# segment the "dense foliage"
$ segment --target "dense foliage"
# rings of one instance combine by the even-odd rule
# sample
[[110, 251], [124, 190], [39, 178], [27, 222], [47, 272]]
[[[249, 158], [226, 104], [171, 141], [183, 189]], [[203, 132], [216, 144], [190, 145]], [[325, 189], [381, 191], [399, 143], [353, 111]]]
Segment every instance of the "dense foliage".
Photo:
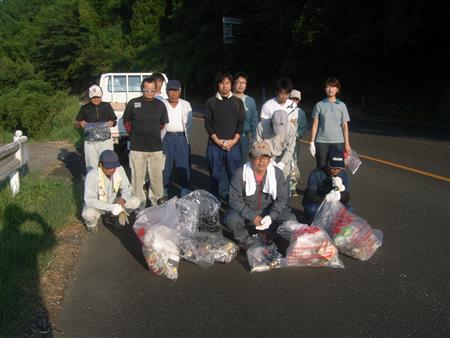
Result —
[[[343, 84], [342, 97], [351, 107], [373, 113], [410, 119], [449, 123], [450, 87], [446, 78], [450, 54], [447, 19], [450, 15], [449, 7], [436, 2], [387, 0], [374, 2], [319, 0], [274, 1], [262, 0], [236, 1], [184, 0], [2, 0], [0, 5], [0, 127], [9, 130], [17, 125], [27, 128], [32, 135], [46, 133], [37, 121], [50, 121], [59, 111], [58, 103], [66, 93], [80, 94], [104, 72], [162, 70], [171, 78], [177, 78], [185, 82], [188, 98], [203, 101], [212, 91], [211, 83], [215, 72], [222, 67], [231, 71], [244, 70], [250, 75], [250, 91], [260, 100], [264, 87], [266, 97], [271, 96], [275, 78], [288, 75], [303, 92], [305, 100], [312, 102], [322, 97], [322, 81], [329, 76], [337, 76]], [[222, 39], [222, 16], [240, 17], [245, 21], [236, 32], [235, 44], [224, 45]]]

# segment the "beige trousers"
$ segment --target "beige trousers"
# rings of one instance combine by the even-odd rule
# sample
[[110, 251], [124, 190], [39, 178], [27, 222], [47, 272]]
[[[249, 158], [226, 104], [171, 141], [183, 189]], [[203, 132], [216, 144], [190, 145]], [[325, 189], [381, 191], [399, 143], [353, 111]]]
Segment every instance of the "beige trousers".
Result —
[[[87, 228], [91, 228], [96, 226], [99, 218], [100, 218], [100, 216], [106, 213], [106, 211], [98, 209], [84, 205], [82, 212], [82, 216], [85, 221]], [[140, 203], [139, 199], [137, 197], [133, 196], [127, 200], [126, 201], [125, 206], [125, 210], [129, 213], [130, 213], [139, 207]]]
[[131, 183], [134, 192], [141, 202], [140, 209], [145, 208], [146, 200], [146, 196], [143, 188], [145, 181], [146, 174], [148, 173], [150, 184], [148, 198], [151, 202], [153, 206], [156, 206], [159, 199], [163, 197], [164, 192], [163, 185], [163, 172], [165, 161], [165, 157], [162, 151], [150, 152], [143, 152], [130, 150], [129, 160], [131, 171]]

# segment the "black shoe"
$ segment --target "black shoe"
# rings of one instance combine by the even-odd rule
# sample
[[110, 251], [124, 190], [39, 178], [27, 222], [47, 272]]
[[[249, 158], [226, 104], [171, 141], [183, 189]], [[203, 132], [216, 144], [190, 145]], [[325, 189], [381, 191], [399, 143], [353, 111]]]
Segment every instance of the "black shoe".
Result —
[[168, 200], [168, 196], [164, 196], [158, 200], [157, 201], [157, 205], [161, 205], [163, 204]]
[[107, 214], [105, 215], [104, 215], [102, 220], [104, 225], [106, 226], [110, 226], [116, 229], [120, 229], [123, 228], [120, 224], [118, 220], [118, 217], [111, 214]]

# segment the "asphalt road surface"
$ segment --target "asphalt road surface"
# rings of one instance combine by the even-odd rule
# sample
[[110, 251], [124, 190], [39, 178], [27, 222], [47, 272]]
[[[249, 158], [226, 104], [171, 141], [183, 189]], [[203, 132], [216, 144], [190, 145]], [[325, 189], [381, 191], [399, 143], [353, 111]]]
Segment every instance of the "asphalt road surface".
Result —
[[[450, 203], [450, 169], [450, 132], [441, 130], [412, 128], [362, 121], [350, 123], [352, 147], [365, 158], [358, 172], [351, 179], [352, 204], [356, 214], [368, 220], [372, 226], [384, 232], [384, 244], [371, 259], [364, 262], [341, 256], [346, 269], [308, 268], [281, 269], [250, 274], [244, 253], [228, 265], [216, 264], [208, 270], [182, 260], [179, 266], [179, 277], [176, 283], [148, 272], [137, 240], [131, 230], [119, 232], [101, 226], [99, 234], [87, 234], [74, 278], [67, 289], [64, 306], [59, 319], [54, 325], [56, 335], [63, 337], [164, 337], [173, 336], [196, 337], [375, 336], [410, 336], [433, 337], [448, 336], [450, 331]], [[208, 180], [205, 158], [206, 136], [201, 119], [194, 120], [193, 161], [193, 182], [196, 187], [207, 188]], [[302, 188], [306, 183], [306, 176], [313, 168], [314, 162], [305, 145], [302, 149]], [[298, 218], [302, 218], [301, 200], [298, 196], [292, 200], [292, 207]], [[382, 163], [368, 160], [367, 156], [389, 162]], [[410, 167], [421, 170], [422, 174], [406, 170]], [[404, 169], [392, 166], [390, 162], [402, 165]]]

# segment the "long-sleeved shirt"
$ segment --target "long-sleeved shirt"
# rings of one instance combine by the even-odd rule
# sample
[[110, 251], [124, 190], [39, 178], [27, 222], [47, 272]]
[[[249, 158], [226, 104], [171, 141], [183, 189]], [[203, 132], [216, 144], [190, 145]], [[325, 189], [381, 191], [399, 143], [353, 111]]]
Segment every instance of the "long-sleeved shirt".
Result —
[[258, 185], [254, 194], [246, 197], [245, 190], [245, 182], [243, 179], [243, 167], [239, 167], [235, 172], [231, 181], [229, 195], [230, 207], [233, 209], [246, 219], [252, 221], [258, 216], [265, 215], [269, 215], [274, 221], [287, 206], [288, 198], [288, 191], [285, 178], [282, 172], [279, 168], [275, 168], [275, 172], [277, 188], [276, 200], [273, 199], [272, 195], [262, 192], [266, 178], [266, 174], [261, 183]]
[[[305, 196], [303, 200], [304, 205], [309, 203], [316, 204], [320, 204], [328, 193], [334, 189], [332, 185], [332, 178], [327, 172], [326, 166], [318, 169], [313, 170], [310, 174], [308, 180]], [[345, 191], [341, 192], [341, 197], [340, 201], [344, 204], [348, 203], [350, 199], [349, 184], [349, 180], [348, 176], [345, 171], [342, 171], [336, 176], [341, 178], [344, 186], [345, 186]]]
[[256, 129], [258, 122], [258, 117], [256, 103], [254, 99], [250, 96], [243, 94], [245, 95], [241, 98], [244, 104], [245, 114], [243, 129], [243, 133], [251, 133], [254, 138], [256, 135]]
[[[132, 195], [132, 188], [130, 183], [122, 166], [121, 166], [116, 169], [110, 180], [109, 178], [104, 178], [105, 189], [99, 189], [99, 178], [98, 169], [90, 170], [86, 177], [85, 184], [84, 201], [86, 206], [106, 211], [111, 211], [114, 207], [113, 203], [117, 196], [118, 191], [114, 191], [114, 181], [119, 179], [120, 175], [121, 182], [120, 187], [121, 196], [126, 202]], [[101, 200], [100, 199], [100, 194], [106, 194], [106, 202]]]
[[257, 142], [266, 141], [271, 147], [272, 153], [272, 157], [277, 163], [281, 162], [285, 165], [283, 171], [286, 177], [290, 174], [292, 160], [295, 149], [296, 133], [296, 127], [292, 123], [288, 123], [288, 127], [287, 132], [284, 138], [278, 137], [275, 136], [272, 126], [272, 122], [271, 119], [262, 119], [259, 123], [257, 129], [256, 138]]
[[306, 131], [307, 127], [307, 123], [306, 114], [302, 109], [298, 107], [298, 111], [297, 130], [297, 138], [302, 138]]
[[205, 128], [209, 136], [216, 134], [219, 139], [233, 139], [236, 134], [242, 135], [245, 112], [244, 105], [241, 99], [234, 96], [231, 96], [227, 98], [223, 98], [219, 95], [215, 95], [207, 100], [205, 104], [205, 115], [204, 122]]

